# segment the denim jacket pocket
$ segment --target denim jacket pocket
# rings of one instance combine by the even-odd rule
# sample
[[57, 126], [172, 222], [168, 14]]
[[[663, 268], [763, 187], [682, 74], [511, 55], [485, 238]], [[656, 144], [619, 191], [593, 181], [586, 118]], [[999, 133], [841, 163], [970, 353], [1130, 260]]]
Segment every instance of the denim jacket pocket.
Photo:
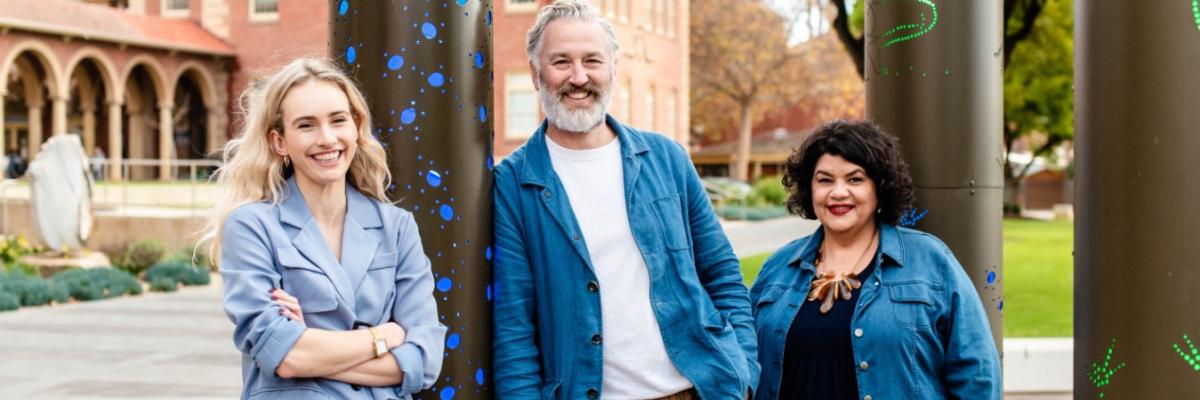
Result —
[[892, 305], [892, 313], [901, 322], [907, 325], [925, 328], [931, 326], [931, 312], [936, 305], [935, 299], [941, 289], [931, 284], [923, 282], [905, 282], [888, 285], [888, 292]]
[[681, 201], [678, 194], [674, 194], [653, 201], [653, 210], [657, 215], [659, 223], [663, 230], [663, 234], [666, 245], [669, 250], [685, 250], [689, 248], [687, 228], [682, 213]]

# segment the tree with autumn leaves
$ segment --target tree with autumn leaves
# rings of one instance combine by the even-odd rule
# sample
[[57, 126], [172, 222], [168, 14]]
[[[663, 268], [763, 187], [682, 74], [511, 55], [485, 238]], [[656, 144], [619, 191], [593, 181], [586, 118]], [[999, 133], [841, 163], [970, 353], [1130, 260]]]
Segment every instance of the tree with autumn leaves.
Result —
[[691, 9], [690, 30], [691, 83], [691, 120], [693, 125], [708, 130], [718, 130], [736, 127], [738, 137], [734, 165], [731, 176], [744, 180], [749, 179], [750, 140], [754, 122], [777, 108], [792, 104], [800, 91], [801, 77], [804, 72], [801, 51], [788, 45], [791, 24], [785, 17], [761, 1], [747, 0], [693, 0]]

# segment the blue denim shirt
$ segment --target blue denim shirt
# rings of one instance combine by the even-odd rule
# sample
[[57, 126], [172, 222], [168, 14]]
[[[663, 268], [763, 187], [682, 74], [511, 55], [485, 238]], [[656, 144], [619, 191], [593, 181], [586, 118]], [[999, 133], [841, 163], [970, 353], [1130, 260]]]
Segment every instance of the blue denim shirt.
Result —
[[[877, 269], [854, 295], [861, 296], [852, 317], [850, 330], [860, 398], [887, 399], [1000, 399], [1002, 390], [999, 359], [982, 304], [973, 285], [947, 246], [933, 236], [919, 231], [883, 224], [880, 229], [880, 250], [875, 260]], [[763, 367], [756, 399], [776, 399], [779, 391], [786, 338], [794, 317], [805, 300], [815, 272], [814, 260], [823, 236], [823, 228], [815, 233], [785, 245], [766, 261], [751, 293], [759, 342], [759, 359]]]
[[[495, 284], [493, 360], [496, 395], [498, 399], [584, 399], [600, 397], [602, 373], [602, 343], [593, 343], [593, 336], [602, 333], [599, 291], [588, 289], [597, 280], [585, 243], [564, 189], [551, 164], [543, 125], [526, 144], [496, 167], [494, 185]], [[748, 297], [737, 260], [717, 220], [697, 174], [681, 146], [660, 135], [640, 132], [622, 125], [610, 116], [606, 121], [620, 139], [629, 226], [650, 272], [650, 300], [670, 360], [705, 399], [741, 399], [757, 380], [759, 367]]]
[[[333, 256], [292, 177], [285, 185], [280, 203], [258, 202], [239, 207], [226, 218], [223, 229], [220, 269], [224, 283], [224, 312], [235, 325], [233, 343], [242, 353], [243, 399], [408, 399], [414, 393], [435, 383], [442, 365], [446, 327], [439, 323], [429, 259], [424, 253], [415, 221], [410, 212], [369, 198], [347, 184], [347, 206], [340, 262]], [[404, 375], [402, 383], [393, 387], [355, 388], [345, 382], [316, 378], [281, 379], [275, 371], [307, 327], [338, 331], [351, 330], [356, 320], [376, 326], [393, 320], [406, 330], [406, 342], [390, 351]], [[279, 287], [299, 299], [306, 325], [280, 315], [280, 306], [272, 301], [268, 290]], [[361, 343], [363, 353], [370, 350], [371, 343]]]

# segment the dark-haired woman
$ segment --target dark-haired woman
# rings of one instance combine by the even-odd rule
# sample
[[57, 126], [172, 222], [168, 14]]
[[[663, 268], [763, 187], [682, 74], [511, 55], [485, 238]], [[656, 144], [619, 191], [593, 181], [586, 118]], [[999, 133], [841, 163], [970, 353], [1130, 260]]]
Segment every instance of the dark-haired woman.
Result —
[[767, 260], [751, 292], [763, 371], [755, 399], [1000, 399], [1001, 391], [999, 359], [980, 299], [963, 269], [945, 244], [930, 234], [895, 226], [901, 214], [913, 206], [914, 188], [894, 138], [866, 122], [835, 122], [817, 129], [788, 160], [783, 181], [790, 193], [787, 206], [794, 213], [822, 223], [816, 232], [785, 245]]

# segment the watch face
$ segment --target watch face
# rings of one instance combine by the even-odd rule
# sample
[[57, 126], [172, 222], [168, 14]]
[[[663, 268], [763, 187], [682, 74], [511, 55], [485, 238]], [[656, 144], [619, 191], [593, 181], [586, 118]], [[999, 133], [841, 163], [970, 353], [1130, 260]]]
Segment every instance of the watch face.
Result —
[[385, 340], [381, 339], [375, 340], [375, 352], [377, 357], [381, 356], [387, 353], [387, 349]]

